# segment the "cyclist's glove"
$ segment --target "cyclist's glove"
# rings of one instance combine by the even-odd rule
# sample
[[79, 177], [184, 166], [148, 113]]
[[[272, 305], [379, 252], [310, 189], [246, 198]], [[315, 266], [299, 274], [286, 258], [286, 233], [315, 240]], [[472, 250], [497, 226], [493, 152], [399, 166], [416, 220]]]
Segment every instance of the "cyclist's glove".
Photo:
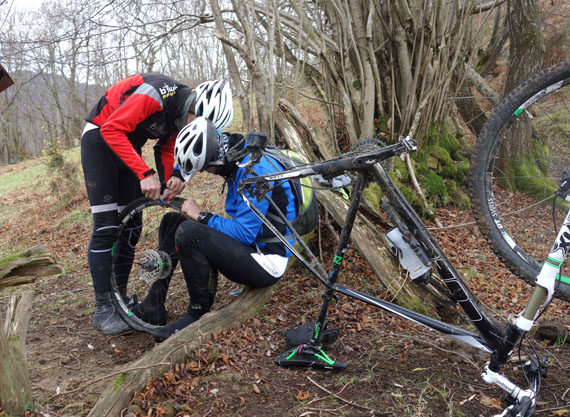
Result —
[[345, 187], [351, 184], [352, 180], [348, 175], [344, 174], [335, 177], [330, 180], [325, 179], [322, 175], [319, 174], [314, 176], [315, 180], [320, 184], [324, 186], [328, 186], [334, 189], [337, 189]]

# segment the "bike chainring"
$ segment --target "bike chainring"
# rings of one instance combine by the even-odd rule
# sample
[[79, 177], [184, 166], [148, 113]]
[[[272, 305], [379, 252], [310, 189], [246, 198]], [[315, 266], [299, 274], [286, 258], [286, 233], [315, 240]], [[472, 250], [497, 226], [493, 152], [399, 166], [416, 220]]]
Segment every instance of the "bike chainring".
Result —
[[[349, 152], [369, 152], [377, 150], [383, 148], [387, 146], [384, 142], [378, 139], [374, 138], [366, 138], [358, 140], [351, 148]], [[380, 162], [384, 169], [388, 172], [392, 169], [392, 158], [389, 158]]]

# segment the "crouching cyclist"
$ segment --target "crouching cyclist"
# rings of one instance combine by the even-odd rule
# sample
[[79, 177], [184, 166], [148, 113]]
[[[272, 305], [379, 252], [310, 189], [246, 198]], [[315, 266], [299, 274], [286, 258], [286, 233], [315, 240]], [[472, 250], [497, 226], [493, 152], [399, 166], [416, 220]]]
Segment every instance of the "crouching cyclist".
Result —
[[[236, 146], [244, 146], [243, 136], [238, 134], [219, 134], [214, 125], [206, 118], [200, 117], [181, 130], [176, 140], [175, 155], [185, 181], [189, 181], [198, 171], [205, 171], [225, 177], [227, 186], [225, 209], [230, 218], [203, 211], [194, 200], [185, 200], [181, 210], [190, 220], [178, 213], [168, 213], [162, 222], [177, 220], [180, 224], [173, 239], [161, 239], [161, 249], [171, 254], [174, 262], [180, 261], [190, 298], [187, 313], [179, 319], [155, 331], [152, 335], [159, 340], [163, 340], [197, 320], [211, 308], [212, 301], [209, 289], [209, 281], [212, 270], [217, 270], [232, 281], [253, 287], [267, 287], [275, 284], [285, 272], [290, 252], [283, 243], [270, 239], [274, 235], [254, 213], [238, 193], [238, 187], [248, 175], [242, 166], [249, 160], [250, 154], [237, 161], [231, 161], [227, 159], [228, 150]], [[296, 213], [294, 196], [289, 182], [283, 182], [275, 185], [268, 194], [289, 221], [294, 220]], [[279, 162], [268, 156], [263, 156], [252, 168], [257, 175], [273, 173], [281, 169]], [[245, 191], [250, 204], [254, 205], [269, 219], [273, 218], [272, 213], [275, 209], [264, 198], [261, 202]], [[291, 235], [284, 222], [275, 221], [274, 225], [284, 236]], [[290, 244], [294, 244], [294, 239], [289, 239]]]

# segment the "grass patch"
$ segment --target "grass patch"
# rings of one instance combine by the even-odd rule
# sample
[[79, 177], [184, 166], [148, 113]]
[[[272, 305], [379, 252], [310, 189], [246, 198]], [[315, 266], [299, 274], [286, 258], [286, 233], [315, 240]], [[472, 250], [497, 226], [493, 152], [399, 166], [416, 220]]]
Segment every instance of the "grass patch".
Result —
[[[44, 158], [34, 158], [14, 166], [14, 170], [10, 169], [10, 165], [3, 167], [4, 172], [0, 172], [0, 193], [5, 196], [15, 192], [27, 189], [31, 189], [48, 190], [48, 183], [45, 179], [48, 173], [48, 169]], [[80, 147], [75, 147], [64, 151], [64, 160], [68, 162], [75, 162], [79, 163], [80, 159]]]
[[23, 190], [32, 188], [30, 183], [42, 184], [41, 179], [45, 176], [47, 171], [45, 166], [40, 163], [38, 158], [38, 163], [21, 169], [21, 168], [6, 173], [0, 174], [0, 193], [5, 196]]

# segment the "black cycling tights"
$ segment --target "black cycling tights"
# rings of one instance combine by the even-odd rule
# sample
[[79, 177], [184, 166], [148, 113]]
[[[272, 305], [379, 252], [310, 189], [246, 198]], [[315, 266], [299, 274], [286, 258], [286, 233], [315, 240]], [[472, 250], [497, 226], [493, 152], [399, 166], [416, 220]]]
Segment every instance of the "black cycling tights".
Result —
[[197, 222], [190, 220], [183, 221], [183, 217], [177, 213], [169, 213], [164, 217], [163, 222], [169, 222], [179, 220], [173, 217], [178, 216], [182, 222], [178, 228], [174, 239], [163, 239], [160, 245], [162, 250], [171, 253], [176, 247], [190, 296], [190, 306], [189, 313], [199, 317], [211, 308], [208, 289], [209, 280], [212, 269], [218, 270], [227, 278], [235, 282], [253, 287], [267, 287], [276, 283], [279, 279], [272, 276], [255, 261], [251, 254], [256, 252], [255, 248], [243, 244], [224, 233]]
[[[142, 195], [138, 178], [112, 151], [104, 141], [98, 129], [92, 129], [83, 134], [81, 141], [81, 161], [88, 195], [93, 215], [94, 228], [88, 250], [88, 261], [95, 291], [98, 293], [110, 291], [111, 259], [111, 249], [116, 239], [118, 224], [118, 211], [130, 202]], [[124, 241], [133, 246], [137, 243], [142, 225], [139, 219], [134, 218], [131, 225], [124, 232], [130, 235]], [[125, 248], [118, 247], [114, 249], [121, 254]], [[128, 277], [128, 270], [120, 274]], [[132, 254], [132, 250], [126, 251]]]

